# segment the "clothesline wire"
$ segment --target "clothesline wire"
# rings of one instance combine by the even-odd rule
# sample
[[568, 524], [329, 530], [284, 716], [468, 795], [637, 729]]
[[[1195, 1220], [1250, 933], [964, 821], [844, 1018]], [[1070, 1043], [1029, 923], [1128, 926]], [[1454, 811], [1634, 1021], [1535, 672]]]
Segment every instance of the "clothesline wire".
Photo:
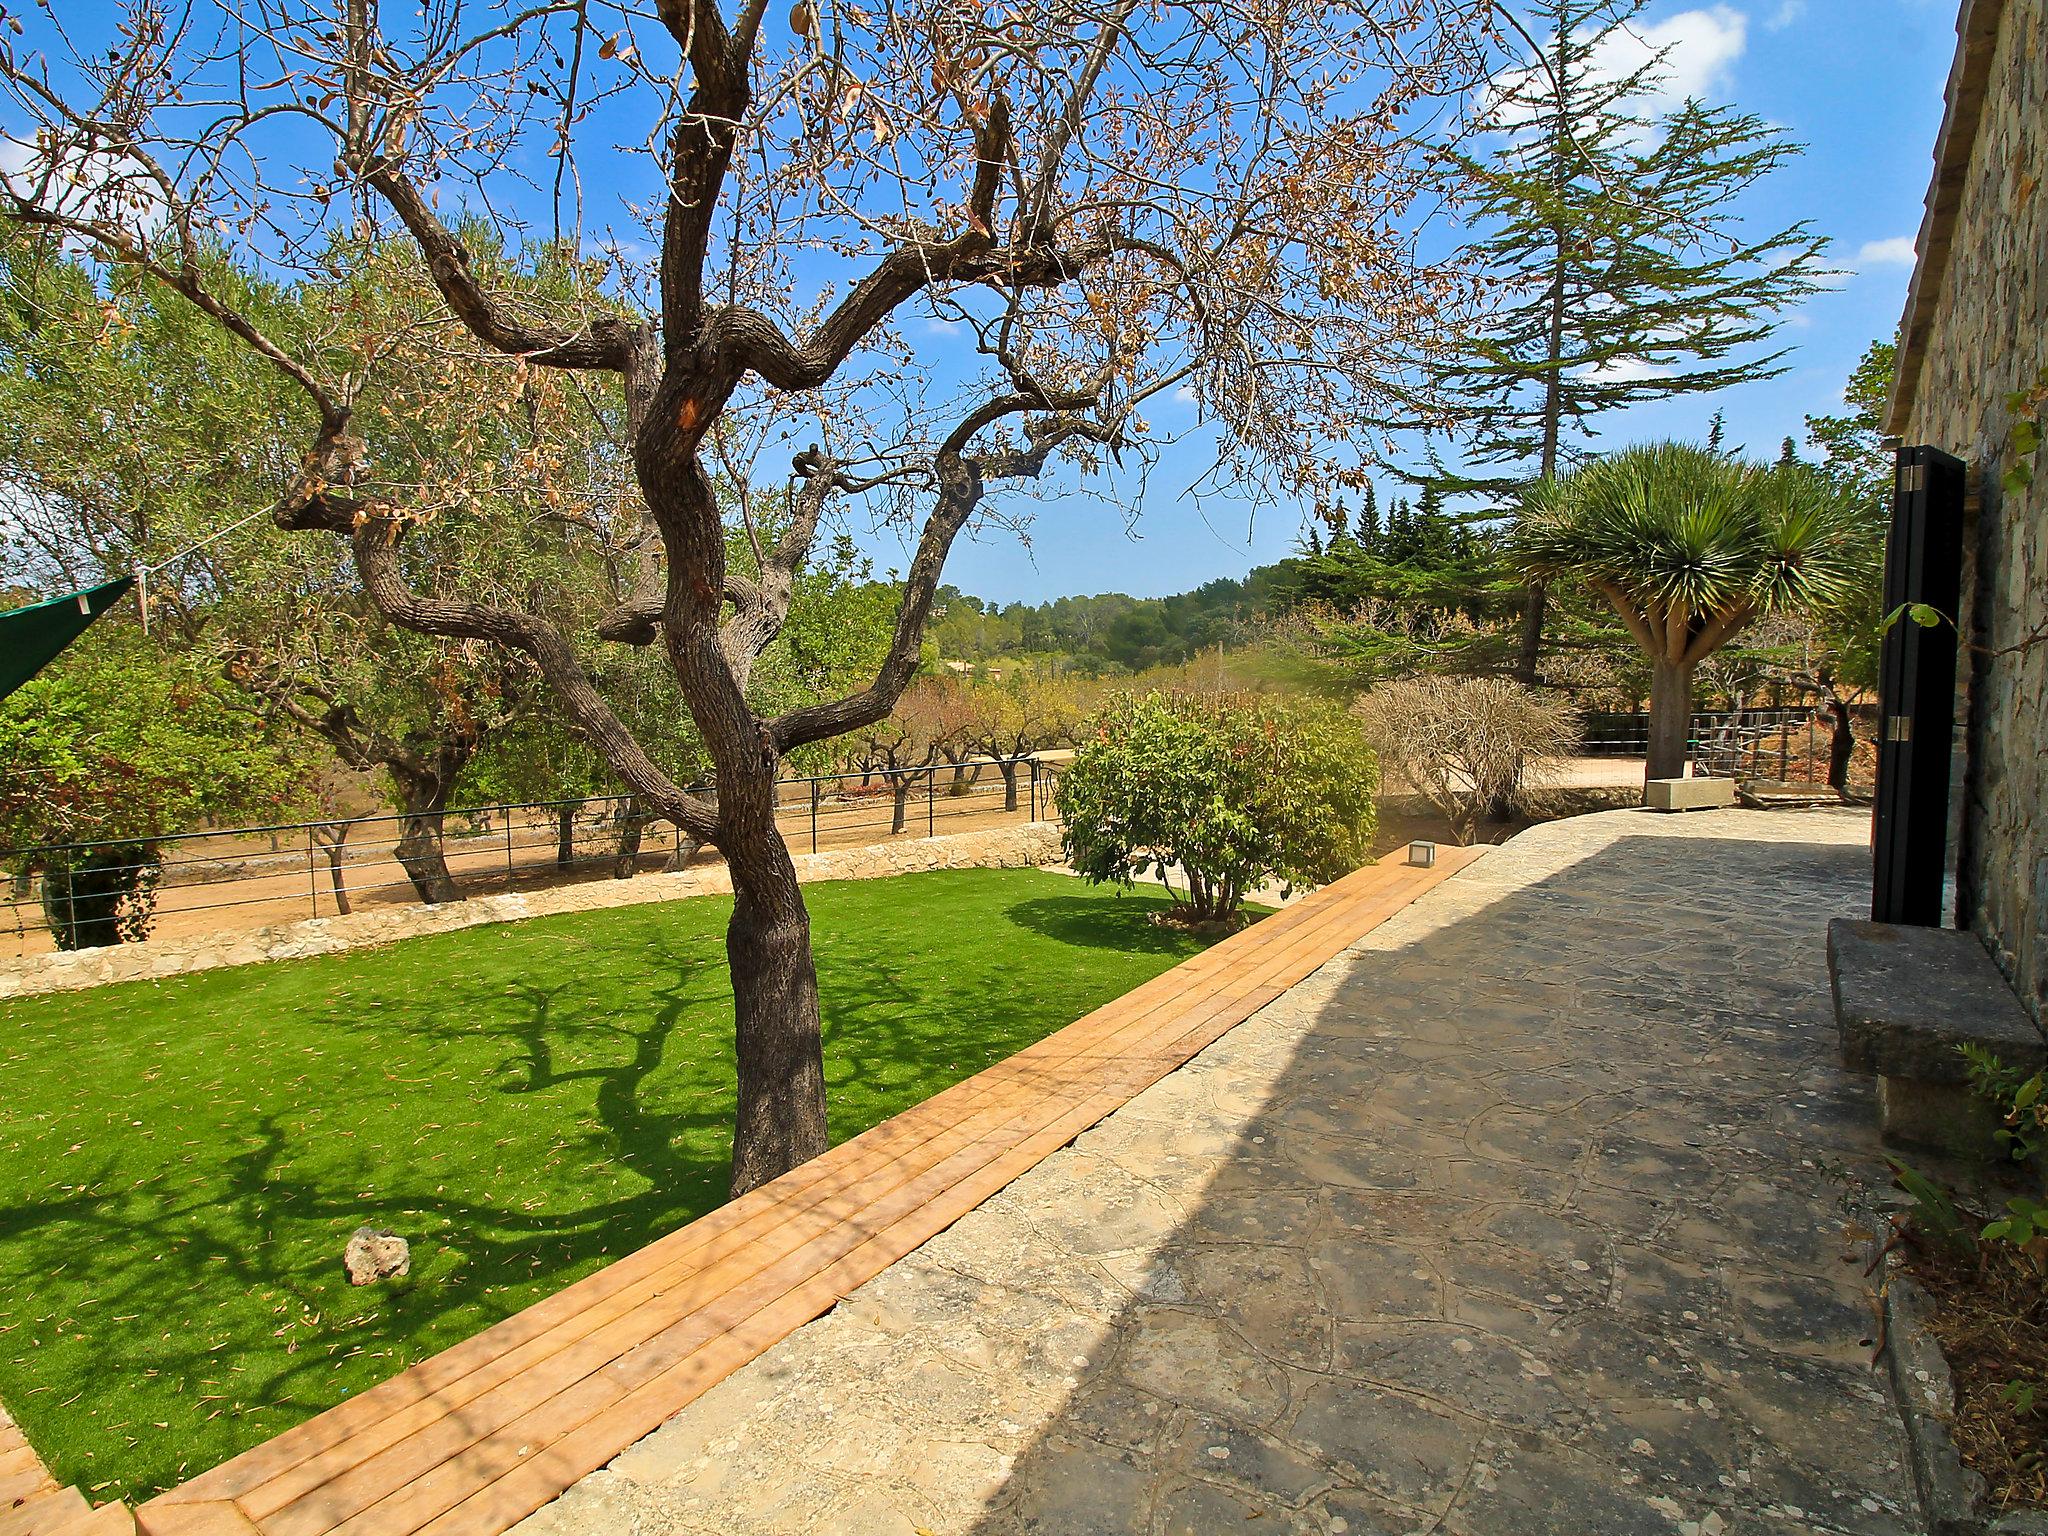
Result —
[[204, 538], [152, 564], [145, 564], [139, 560], [133, 563], [132, 570], [144, 633], [148, 633], [148, 577], [164, 569], [261, 517], [269, 515], [269, 508], [263, 508], [209, 534]]

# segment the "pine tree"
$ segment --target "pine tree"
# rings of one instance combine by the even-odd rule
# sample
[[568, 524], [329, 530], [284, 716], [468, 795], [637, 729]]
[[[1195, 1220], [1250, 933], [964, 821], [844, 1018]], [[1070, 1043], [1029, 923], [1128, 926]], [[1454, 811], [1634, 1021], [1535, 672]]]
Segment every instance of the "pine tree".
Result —
[[[1468, 222], [1481, 233], [1464, 251], [1465, 268], [1495, 285], [1503, 298], [1456, 351], [1424, 362], [1433, 410], [1465, 447], [1466, 470], [1441, 477], [1445, 489], [1512, 504], [1530, 483], [1556, 478], [1584, 454], [1602, 416], [1631, 406], [1777, 375], [1785, 352], [1768, 345], [1785, 312], [1820, 285], [1823, 239], [1803, 221], [1759, 237], [1741, 220], [1741, 194], [1797, 153], [1799, 147], [1759, 117], [1692, 99], [1667, 112], [1654, 109], [1664, 70], [1661, 56], [1625, 70], [1615, 64], [1641, 50], [1632, 27], [1647, 0], [1530, 0], [1524, 13], [1543, 53], [1496, 78], [1488, 114], [1490, 148], [1457, 161], [1474, 186]], [[1536, 680], [1544, 605], [1542, 584], [1531, 583], [1525, 603], [1518, 669], [1526, 682]]]
[[1373, 482], [1369, 480], [1365, 483], [1363, 500], [1357, 515], [1355, 539], [1360, 549], [1368, 553], [1374, 552], [1379, 542], [1380, 528], [1376, 492]]

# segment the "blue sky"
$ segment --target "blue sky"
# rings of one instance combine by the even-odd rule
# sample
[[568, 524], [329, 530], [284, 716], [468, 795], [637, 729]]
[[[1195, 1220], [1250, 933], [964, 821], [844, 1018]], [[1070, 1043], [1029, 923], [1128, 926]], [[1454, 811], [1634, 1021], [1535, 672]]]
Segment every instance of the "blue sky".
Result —
[[[1892, 335], [1903, 304], [1954, 41], [1956, 0], [1656, 0], [1639, 23], [1652, 46], [1666, 47], [1672, 96], [1691, 93], [1759, 115], [1807, 146], [1805, 153], [1751, 194], [1746, 211], [1760, 232], [1806, 219], [1831, 240], [1830, 263], [1842, 270], [1831, 291], [1811, 297], [1780, 333], [1790, 353], [1783, 376], [1723, 392], [1643, 408], [1611, 419], [1602, 434], [1605, 446], [1653, 436], [1701, 437], [1716, 406], [1725, 411], [1729, 441], [1770, 456], [1785, 435], [1801, 436], [1805, 414], [1834, 410], [1850, 370], [1871, 340]], [[1194, 425], [1193, 405], [1162, 398], [1151, 412], [1157, 426], [1188, 431], [1164, 456], [1131, 506], [1118, 504], [1140, 488], [1124, 479], [1083, 489], [1070, 474], [1050, 478], [1035, 501], [1028, 545], [1007, 528], [968, 534], [957, 544], [945, 579], [970, 592], [1002, 602], [1116, 590], [1147, 597], [1181, 591], [1287, 555], [1302, 532], [1298, 514], [1289, 508], [1252, 508], [1227, 492], [1196, 499], [1186, 488], [1212, 466], [1213, 442]], [[904, 316], [912, 340], [928, 346], [920, 361], [942, 375], [950, 366], [937, 322]], [[859, 539], [881, 571], [907, 564], [907, 539], [871, 531]], [[107, 0], [82, 0], [66, 23], [112, 21]]]
[[[1710, 411], [1724, 409], [1730, 443], [1773, 455], [1785, 434], [1801, 435], [1804, 415], [1836, 410], [1847, 375], [1870, 341], [1892, 335], [1902, 311], [1954, 39], [1954, 0], [1759, 0], [1752, 4], [1657, 4], [1644, 21], [1673, 45], [1670, 65], [1709, 100], [1731, 103], [1782, 126], [1808, 149], [1754, 195], [1748, 206], [1759, 228], [1777, 228], [1804, 217], [1831, 240], [1830, 264], [1844, 270], [1834, 290], [1811, 298], [1782, 333], [1790, 367], [1780, 378], [1631, 411], [1602, 432], [1609, 445], [1650, 436], [1703, 436]], [[993, 532], [957, 545], [947, 575], [961, 589], [1004, 602], [1114, 589], [1141, 596], [1170, 594], [1286, 555], [1300, 532], [1296, 518], [1286, 510], [1263, 510], [1248, 528], [1244, 506], [1220, 499], [1199, 507], [1179, 489], [1207, 464], [1199, 439], [1182, 444], [1156, 471], [1130, 534], [1116, 510], [1089, 496], [1041, 500], [1028, 551], [1009, 533]], [[896, 549], [876, 543], [878, 564], [901, 560]]]

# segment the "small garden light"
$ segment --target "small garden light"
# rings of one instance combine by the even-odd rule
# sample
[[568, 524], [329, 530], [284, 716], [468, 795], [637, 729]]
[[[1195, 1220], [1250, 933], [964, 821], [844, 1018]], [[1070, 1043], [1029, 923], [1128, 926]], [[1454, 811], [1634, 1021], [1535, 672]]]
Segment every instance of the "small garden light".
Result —
[[1409, 843], [1407, 864], [1420, 867], [1432, 867], [1436, 858], [1437, 846], [1433, 841], [1419, 840]]

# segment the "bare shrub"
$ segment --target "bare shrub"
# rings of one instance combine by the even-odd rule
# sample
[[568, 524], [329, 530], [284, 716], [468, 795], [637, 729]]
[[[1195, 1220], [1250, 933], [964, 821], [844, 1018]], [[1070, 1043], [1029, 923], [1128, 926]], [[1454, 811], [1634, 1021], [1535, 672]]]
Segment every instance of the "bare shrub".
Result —
[[1449, 820], [1459, 843], [1469, 843], [1481, 820], [1534, 810], [1542, 766], [1570, 754], [1580, 740], [1576, 712], [1563, 699], [1504, 679], [1421, 676], [1383, 683], [1358, 699], [1353, 707], [1389, 778], [1397, 774], [1422, 794]]

